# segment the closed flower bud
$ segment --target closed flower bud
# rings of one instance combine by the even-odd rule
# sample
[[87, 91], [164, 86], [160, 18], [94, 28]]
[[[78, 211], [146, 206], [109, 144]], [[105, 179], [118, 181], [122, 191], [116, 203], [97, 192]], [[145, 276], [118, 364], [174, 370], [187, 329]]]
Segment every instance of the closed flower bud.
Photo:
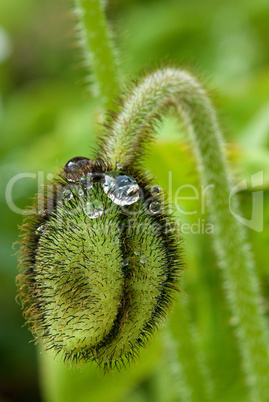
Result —
[[39, 195], [31, 215], [27, 215], [23, 224], [20, 257], [21, 273], [18, 277], [21, 298], [25, 316], [36, 341], [41, 341], [47, 350], [52, 349], [67, 361], [78, 362], [95, 361], [104, 368], [113, 368], [135, 357], [140, 346], [145, 344], [150, 335], [166, 316], [174, 291], [178, 289], [178, 279], [181, 265], [179, 257], [179, 248], [178, 239], [172, 228], [172, 219], [168, 214], [163, 192], [140, 172], [129, 168], [125, 171], [118, 170], [114, 171], [102, 161], [94, 161], [81, 157], [76, 157], [67, 162], [60, 176], [53, 184], [46, 187], [44, 195]]

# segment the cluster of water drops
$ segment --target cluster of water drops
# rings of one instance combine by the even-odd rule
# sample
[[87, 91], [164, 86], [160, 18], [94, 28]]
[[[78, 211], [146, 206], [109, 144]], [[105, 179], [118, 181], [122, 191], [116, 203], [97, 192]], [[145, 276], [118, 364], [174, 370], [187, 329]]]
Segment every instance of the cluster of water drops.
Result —
[[[132, 205], [139, 200], [141, 189], [135, 180], [131, 177], [125, 174], [120, 174], [117, 172], [112, 172], [105, 174], [87, 172], [85, 175], [85, 171], [93, 165], [93, 162], [84, 157], [76, 157], [69, 160], [64, 167], [63, 175], [68, 181], [77, 185], [76, 192], [79, 196], [84, 196], [86, 191], [90, 190], [94, 185], [95, 182], [100, 182], [104, 192], [114, 203], [120, 206]], [[104, 212], [103, 204], [97, 200], [92, 201], [87, 201], [83, 208], [84, 213], [90, 218], [93, 219], [97, 218], [103, 214]], [[161, 204], [158, 200], [160, 193], [160, 189], [157, 185], [150, 188], [151, 200], [148, 206], [148, 210], [151, 215], [156, 215], [160, 212]], [[71, 201], [74, 196], [72, 189], [65, 189], [62, 194], [65, 202]]]
[[148, 261], [147, 260], [146, 256], [142, 254], [142, 250], [140, 248], [136, 247], [134, 250], [134, 254], [139, 258], [140, 262], [140, 263], [144, 264]]
[[158, 198], [160, 194], [160, 188], [157, 186], [153, 186], [152, 188], [151, 186], [150, 192], [153, 198], [150, 204], [149, 205], [149, 210], [152, 215], [156, 215], [156, 214], [160, 213], [161, 208], [161, 204], [158, 200]]
[[[136, 202], [140, 197], [140, 190], [138, 185], [134, 179], [124, 174], [120, 175], [99, 174], [89, 172], [85, 175], [85, 169], [92, 167], [93, 162], [86, 158], [82, 157], [75, 157], [67, 162], [64, 168], [63, 174], [67, 181], [78, 184], [77, 195], [82, 196], [85, 194], [84, 189], [89, 190], [93, 187], [95, 181], [100, 181], [105, 194], [116, 204], [121, 206], [130, 205]], [[84, 213], [90, 218], [93, 219], [100, 216], [105, 212], [102, 203], [97, 200], [86, 202], [83, 208]], [[71, 201], [74, 196], [72, 189], [65, 189], [62, 194], [65, 202]]]

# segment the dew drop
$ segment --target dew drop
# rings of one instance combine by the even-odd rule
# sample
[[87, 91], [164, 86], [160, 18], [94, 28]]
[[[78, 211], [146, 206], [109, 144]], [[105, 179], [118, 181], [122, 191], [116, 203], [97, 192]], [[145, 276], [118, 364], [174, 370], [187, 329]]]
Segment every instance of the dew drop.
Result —
[[115, 237], [113, 240], [114, 245], [120, 244], [118, 243], [120, 242], [118, 237]]
[[137, 248], [134, 249], [134, 254], [138, 256], [139, 254], [140, 256], [141, 250], [142, 249]]
[[97, 218], [103, 214], [103, 204], [97, 200], [92, 201], [94, 202], [87, 202], [83, 208], [84, 212], [89, 218], [93, 219]]
[[117, 163], [116, 166], [118, 170], [121, 170], [123, 167], [124, 166], [120, 163]]
[[93, 182], [92, 173], [89, 173], [85, 176], [81, 177], [80, 181], [83, 186], [87, 189], [89, 189], [93, 187]]
[[157, 186], [153, 186], [150, 190], [151, 194], [154, 196], [158, 196], [160, 193], [160, 188]]
[[114, 177], [107, 175], [105, 175], [102, 181], [102, 186], [105, 193], [107, 194], [111, 192], [115, 189], [116, 183], [116, 179]]
[[75, 182], [79, 177], [82, 173], [82, 170], [86, 168], [91, 166], [92, 162], [91, 160], [85, 157], [75, 157], [71, 159], [65, 164], [63, 171], [63, 174], [67, 180], [71, 182]]
[[136, 202], [139, 198], [139, 187], [137, 183], [133, 179], [126, 175], [120, 175], [116, 177], [108, 176], [110, 175], [105, 175], [102, 184], [104, 191], [107, 195], [115, 204], [123, 206], [126, 205], [130, 205]]
[[153, 202], [149, 205], [149, 209], [152, 214], [154, 214], [154, 215], [159, 213], [160, 212], [160, 208], [161, 204], [158, 202]]
[[128, 261], [129, 260], [125, 259], [122, 261], [122, 265], [123, 267], [128, 266]]
[[84, 190], [81, 188], [78, 189], [78, 194], [79, 196], [83, 196], [84, 194]]
[[90, 161], [88, 158], [82, 157], [74, 157], [67, 162], [64, 167], [64, 172], [69, 173], [73, 173], [78, 170], [80, 170], [88, 165]]
[[44, 234], [47, 228], [46, 225], [41, 225], [36, 229], [35, 233], [39, 235], [40, 235]]
[[140, 261], [143, 265], [144, 264], [147, 262], [147, 258], [145, 256], [141, 256]]
[[63, 192], [63, 196], [65, 200], [65, 201], [69, 201], [73, 198], [73, 194], [71, 190], [64, 190]]

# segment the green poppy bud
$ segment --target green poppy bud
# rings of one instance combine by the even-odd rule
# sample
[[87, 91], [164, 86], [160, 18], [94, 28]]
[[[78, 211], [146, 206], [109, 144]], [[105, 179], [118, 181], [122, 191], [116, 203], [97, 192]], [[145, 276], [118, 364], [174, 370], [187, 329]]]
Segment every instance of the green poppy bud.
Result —
[[94, 162], [82, 157], [76, 157], [67, 162], [60, 177], [45, 189], [45, 194], [37, 198], [37, 203], [32, 215], [27, 215], [22, 229], [22, 245], [20, 253], [20, 263], [22, 271], [18, 278], [20, 293], [26, 319], [37, 341], [42, 341], [46, 349], [52, 349], [61, 354], [64, 360], [79, 362], [95, 361], [104, 368], [112, 368], [135, 357], [140, 346], [145, 344], [149, 336], [166, 316], [174, 291], [178, 289], [178, 280], [180, 269], [179, 248], [178, 239], [172, 228], [172, 219], [168, 216], [163, 194], [157, 186], [153, 186], [145, 176], [137, 171], [113, 171], [101, 161]]

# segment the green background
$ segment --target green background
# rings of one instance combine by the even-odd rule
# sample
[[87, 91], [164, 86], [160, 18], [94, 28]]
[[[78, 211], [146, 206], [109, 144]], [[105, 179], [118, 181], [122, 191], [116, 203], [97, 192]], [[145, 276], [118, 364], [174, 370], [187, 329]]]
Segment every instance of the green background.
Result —
[[[105, 378], [94, 366], [88, 365], [85, 369], [71, 370], [56, 363], [51, 365], [49, 355], [38, 364], [40, 354], [23, 322], [19, 305], [15, 302], [17, 266], [15, 241], [17, 240], [22, 217], [7, 205], [6, 192], [15, 176], [22, 173], [31, 174], [33, 178], [23, 178], [15, 182], [12, 188], [12, 199], [17, 208], [26, 208], [42, 183], [42, 176], [46, 184], [68, 159], [77, 155], [91, 156], [104, 115], [100, 102], [92, 96], [87, 83], [89, 79], [81, 54], [71, 2], [62, 0], [9, 0], [0, 2], [0, 216], [0, 401], [94, 401], [167, 402], [180, 400], [176, 391], [181, 375], [172, 369], [176, 364], [169, 338], [165, 330], [156, 335], [135, 366], [120, 374], [114, 372]], [[166, 63], [185, 68], [197, 76], [207, 87], [217, 108], [227, 145], [227, 153], [236, 183], [259, 171], [264, 170], [264, 228], [262, 232], [248, 231], [262, 287], [264, 309], [268, 315], [269, 301], [268, 241], [269, 197], [269, 4], [267, 0], [211, 1], [207, 0], [149, 1], [142, 0], [116, 1], [107, 4], [107, 13], [119, 54], [122, 82], [137, 77], [141, 71]], [[189, 319], [196, 329], [210, 369], [218, 401], [246, 401], [246, 388], [241, 371], [240, 359], [232, 329], [237, 317], [231, 317], [226, 305], [224, 291], [213, 251], [211, 235], [183, 233], [186, 265], [182, 286], [185, 292], [180, 298], [188, 305]], [[197, 200], [180, 200], [181, 209], [190, 212], [197, 210], [197, 214], [177, 214], [181, 221], [190, 225], [201, 220], [207, 221], [207, 213], [201, 210], [201, 191], [193, 155], [184, 130], [173, 116], [168, 115], [148, 156], [146, 165], [161, 186], [169, 193], [171, 202], [175, 203], [175, 192], [181, 185], [190, 184], [197, 188], [199, 196]], [[239, 194], [244, 217], [251, 218], [252, 194], [250, 189]], [[180, 327], [180, 316], [176, 307], [169, 326]], [[182, 197], [195, 195], [186, 188], [180, 193]]]

